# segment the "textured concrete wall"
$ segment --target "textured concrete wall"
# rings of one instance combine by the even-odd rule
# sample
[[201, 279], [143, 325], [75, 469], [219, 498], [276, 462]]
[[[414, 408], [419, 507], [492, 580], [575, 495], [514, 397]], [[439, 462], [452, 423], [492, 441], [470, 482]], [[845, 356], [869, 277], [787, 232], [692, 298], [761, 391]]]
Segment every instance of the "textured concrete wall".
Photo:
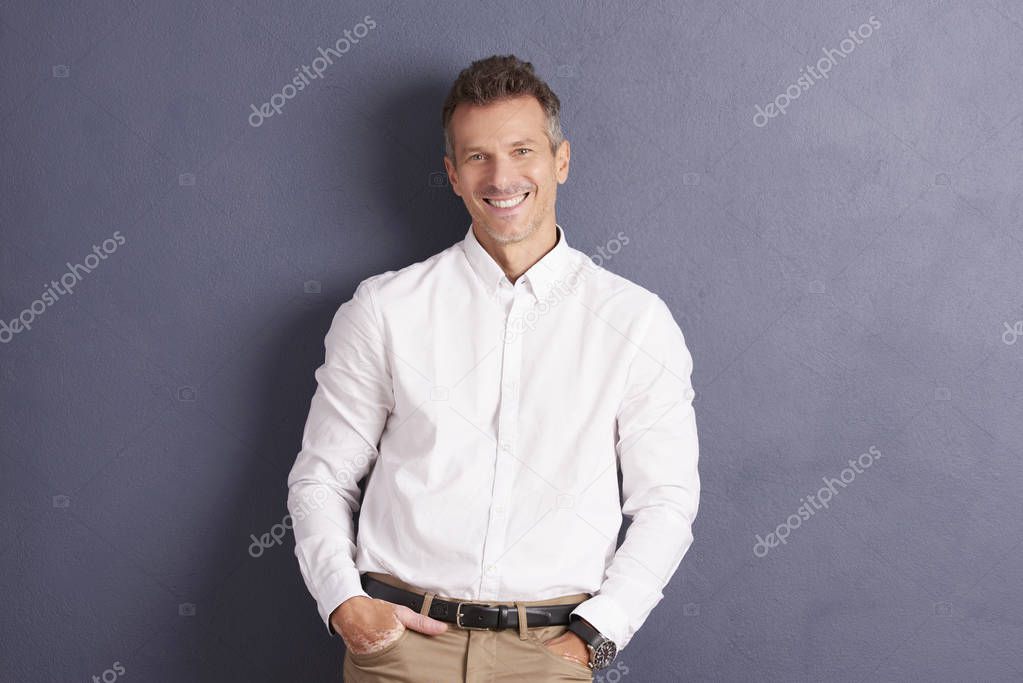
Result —
[[[251, 542], [284, 519], [285, 478], [296, 454], [330, 317], [362, 278], [427, 257], [463, 236], [469, 217], [444, 182], [439, 111], [448, 84], [474, 58], [511, 51], [534, 62], [562, 99], [573, 164], [557, 213], [571, 245], [594, 255], [622, 231], [629, 243], [602, 264], [658, 292], [672, 308], [693, 351], [704, 492], [693, 545], [659, 607], [604, 681], [1020, 680], [1023, 676], [1023, 525], [1020, 512], [1023, 354], [1023, 199], [1023, 7], [1017, 2], [891, 2], [405, 3], [266, 2], [5, 2], [0, 8], [0, 313], [0, 483], [0, 680], [266, 681], [339, 680], [342, 649], [325, 632], [299, 576], [289, 536], [264, 548]], [[349, 31], [341, 56], [313, 62]]]

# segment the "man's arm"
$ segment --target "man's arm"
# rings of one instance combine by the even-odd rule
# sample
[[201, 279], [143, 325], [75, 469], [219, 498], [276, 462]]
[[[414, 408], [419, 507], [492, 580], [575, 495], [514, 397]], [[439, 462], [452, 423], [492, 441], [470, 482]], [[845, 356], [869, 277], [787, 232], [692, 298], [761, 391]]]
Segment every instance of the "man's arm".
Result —
[[632, 518], [632, 523], [605, 574], [604, 581], [596, 594], [573, 610], [623, 650], [663, 595], [662, 591], [693, 542], [691, 527], [697, 513], [700, 489], [698, 470], [698, 442], [691, 383], [692, 359], [682, 333], [665, 303], [655, 296], [642, 339], [635, 340], [639, 348], [630, 365], [625, 395], [617, 413], [619, 438], [616, 447], [622, 472], [623, 514]]
[[296, 555], [305, 584], [316, 601], [320, 615], [330, 633], [334, 633], [329, 616], [341, 603], [354, 596], [370, 597], [363, 589], [355, 562], [356, 540], [353, 514], [359, 510], [361, 495], [357, 483], [371, 468], [377, 456], [376, 447], [388, 416], [394, 405], [390, 373], [376, 307], [369, 284], [365, 281], [357, 287], [352, 299], [342, 304], [336, 313], [325, 339], [325, 361], [314, 373], [318, 383], [303, 432], [302, 447], [287, 480], [288, 490], [287, 507], [292, 517]]

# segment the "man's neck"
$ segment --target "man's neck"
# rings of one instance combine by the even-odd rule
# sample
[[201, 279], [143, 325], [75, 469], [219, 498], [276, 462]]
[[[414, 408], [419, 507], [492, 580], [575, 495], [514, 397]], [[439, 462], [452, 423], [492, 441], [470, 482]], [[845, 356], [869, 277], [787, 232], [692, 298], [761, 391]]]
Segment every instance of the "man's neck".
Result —
[[500, 266], [510, 281], [514, 283], [531, 267], [555, 247], [559, 239], [559, 233], [554, 221], [548, 226], [542, 227], [527, 239], [522, 241], [504, 244], [493, 241], [485, 231], [477, 229], [475, 222], [472, 227], [478, 241], [491, 256]]

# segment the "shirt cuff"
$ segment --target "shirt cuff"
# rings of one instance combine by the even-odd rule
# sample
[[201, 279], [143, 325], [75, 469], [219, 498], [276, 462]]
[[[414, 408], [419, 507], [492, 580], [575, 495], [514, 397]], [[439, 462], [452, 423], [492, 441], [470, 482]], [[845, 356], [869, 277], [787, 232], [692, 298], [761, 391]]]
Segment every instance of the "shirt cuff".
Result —
[[356, 569], [338, 571], [332, 575], [325, 585], [320, 587], [317, 603], [319, 612], [325, 624], [330, 635], [337, 635], [330, 622], [330, 617], [334, 610], [349, 598], [357, 596], [363, 596], [371, 598], [362, 587], [360, 572]]
[[597, 594], [578, 605], [571, 613], [585, 619], [604, 636], [608, 638], [614, 642], [619, 652], [628, 644], [629, 638], [627, 634], [629, 621], [629, 617], [613, 598], [607, 595]]

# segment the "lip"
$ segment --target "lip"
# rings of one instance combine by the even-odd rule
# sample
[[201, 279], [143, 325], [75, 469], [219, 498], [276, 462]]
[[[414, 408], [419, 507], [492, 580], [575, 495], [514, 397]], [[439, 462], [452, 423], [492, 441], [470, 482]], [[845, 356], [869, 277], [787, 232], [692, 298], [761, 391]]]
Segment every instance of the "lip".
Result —
[[[524, 209], [528, 202], [532, 200], [534, 194], [533, 191], [528, 191], [524, 200], [514, 207], [506, 208], [500, 208], [483, 201], [482, 202], [486, 209], [495, 216], [501, 217], [514, 215]], [[496, 197], [498, 198], [490, 197], [492, 199], [510, 199], [520, 195], [513, 195], [512, 197], [504, 198]]]

